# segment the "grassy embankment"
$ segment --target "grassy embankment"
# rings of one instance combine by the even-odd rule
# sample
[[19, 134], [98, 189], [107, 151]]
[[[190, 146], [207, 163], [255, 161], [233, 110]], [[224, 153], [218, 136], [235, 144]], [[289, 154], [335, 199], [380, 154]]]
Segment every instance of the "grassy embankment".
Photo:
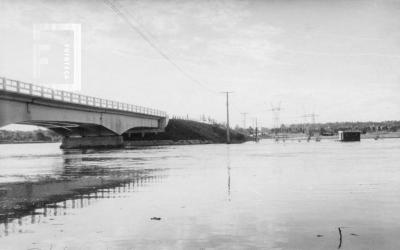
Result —
[[[198, 141], [210, 143], [226, 143], [226, 129], [218, 125], [202, 123], [193, 121], [176, 119], [171, 119], [166, 127], [165, 132], [154, 134], [147, 134], [143, 137], [136, 140], [149, 141], [175, 141], [173, 142], [182, 141]], [[230, 131], [232, 143], [241, 143], [252, 139], [236, 131], [231, 129]]]

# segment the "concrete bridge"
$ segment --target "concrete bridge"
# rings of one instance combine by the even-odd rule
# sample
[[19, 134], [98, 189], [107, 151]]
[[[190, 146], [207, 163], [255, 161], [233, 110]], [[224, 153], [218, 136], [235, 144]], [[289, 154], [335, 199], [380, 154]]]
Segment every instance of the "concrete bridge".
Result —
[[133, 137], [137, 134], [142, 134], [150, 132], [162, 132], [169, 121], [166, 113], [162, 111], [104, 99], [82, 95], [76, 93], [48, 88], [5, 78], [0, 77], [0, 127], [10, 124], [24, 124], [40, 126], [50, 129], [63, 136], [62, 148], [74, 148], [97, 147], [105, 146], [108, 147], [115, 147], [122, 146], [124, 138], [128, 139]]

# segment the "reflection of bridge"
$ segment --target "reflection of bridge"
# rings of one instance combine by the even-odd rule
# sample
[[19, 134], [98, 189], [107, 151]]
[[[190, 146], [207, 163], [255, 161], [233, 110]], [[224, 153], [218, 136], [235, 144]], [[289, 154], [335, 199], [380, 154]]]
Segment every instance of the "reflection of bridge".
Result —
[[56, 216], [69, 214], [75, 209], [86, 207], [100, 200], [117, 198], [124, 194], [140, 191], [148, 185], [160, 183], [166, 176], [163, 169], [153, 169], [125, 171], [123, 176], [113, 176], [112, 169], [109, 172], [110, 176], [102, 176], [100, 172], [96, 174], [106, 178], [96, 178], [99, 176], [94, 176], [82, 174], [78, 177], [72, 178], [65, 178], [61, 180], [48, 180], [31, 183], [30, 182], [8, 183], [4, 185], [0, 184], [0, 238], [16, 232], [27, 232], [26, 226], [30, 224], [47, 223]]
[[0, 126], [4, 126], [12, 123], [35, 125], [47, 128], [56, 132], [64, 137], [62, 147], [67, 148], [102, 146], [120, 146], [123, 142], [123, 137], [129, 137], [135, 133], [156, 132], [163, 131], [167, 123], [167, 116], [165, 112], [153, 109], [117, 102], [44, 87], [21, 82], [4, 78], [0, 78]]

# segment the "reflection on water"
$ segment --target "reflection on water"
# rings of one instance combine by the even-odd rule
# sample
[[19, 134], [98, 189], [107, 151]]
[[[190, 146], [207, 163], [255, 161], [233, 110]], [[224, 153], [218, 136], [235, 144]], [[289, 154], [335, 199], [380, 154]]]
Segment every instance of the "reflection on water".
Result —
[[31, 145], [0, 145], [0, 249], [201, 249], [390, 249], [400, 249], [398, 237], [400, 230], [400, 153], [400, 139], [387, 140], [366, 140], [356, 143], [342, 143], [331, 141], [300, 143], [296, 141], [277, 143], [270, 141], [252, 142], [236, 145], [201, 145], [157, 147], [133, 150], [116, 150], [60, 151], [55, 144]]
[[[105, 185], [92, 186], [78, 194], [74, 194], [51, 198], [35, 203], [31, 206], [21, 208], [21, 206], [15, 205], [13, 210], [5, 211], [1, 211], [0, 218], [0, 237], [7, 236], [11, 233], [25, 233], [26, 231], [25, 227], [27, 224], [46, 223], [54, 219], [53, 217], [65, 215], [69, 214], [72, 210], [86, 207], [91, 205], [101, 199], [113, 199], [123, 197], [123, 194], [133, 192], [144, 185], [158, 183], [162, 180], [163, 176], [162, 175], [154, 176], [145, 175], [139, 176], [143, 173], [138, 173], [137, 177], [129, 181], [121, 182], [111, 182]], [[32, 199], [33, 192], [25, 192], [26, 197], [22, 199]]]
[[[124, 194], [133, 192], [142, 187], [161, 182], [166, 175], [165, 169], [160, 168], [156, 169], [138, 168], [149, 158], [139, 157], [122, 157], [117, 151], [69, 150], [57, 155], [62, 161], [61, 166], [57, 166], [53, 169], [45, 171], [40, 174], [35, 173], [35, 177], [23, 182], [10, 182], [0, 183], [0, 237], [7, 236], [11, 233], [25, 233], [25, 224], [46, 223], [54, 217], [68, 214], [72, 210], [86, 207], [101, 199], [110, 199], [121, 198]], [[14, 155], [12, 151], [9, 155], [3, 156], [1, 160], [5, 163], [11, 163], [15, 160], [21, 161], [39, 158], [52, 161], [53, 154], [26, 154]], [[10, 181], [10, 175], [3, 174], [3, 178]]]
[[227, 172], [228, 179], [227, 183], [228, 197], [229, 202], [231, 199], [231, 174], [230, 157], [230, 151], [228, 147], [227, 149], [227, 156], [226, 160]]

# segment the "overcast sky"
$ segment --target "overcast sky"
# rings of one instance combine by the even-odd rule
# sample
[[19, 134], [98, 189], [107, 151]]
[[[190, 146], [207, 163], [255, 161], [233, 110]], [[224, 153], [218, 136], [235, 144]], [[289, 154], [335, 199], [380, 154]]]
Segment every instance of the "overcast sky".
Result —
[[171, 115], [188, 115], [197, 118], [201, 114], [209, 115], [221, 121], [225, 119], [225, 98], [218, 92], [227, 90], [234, 91], [231, 97], [231, 115], [233, 124], [242, 124], [241, 112], [249, 112], [247, 124], [251, 124], [251, 117], [258, 117], [262, 125], [271, 126], [273, 122], [270, 104], [282, 103], [281, 123], [303, 122], [303, 113], [317, 112], [319, 122], [334, 121], [400, 120], [400, 1], [380, 0], [322, 0], [318, 1], [294, 0], [259, 1], [178, 1], [116, 0], [115, 4], [135, 27], [139, 28], [158, 48], [182, 69], [201, 84], [192, 81], [168, 62], [102, 0], [80, 1], [42, 1], [0, 0], [0, 75], [28, 82], [39, 82], [33, 76], [33, 25], [43, 23], [76, 23], [82, 26], [82, 93], [165, 110]]

